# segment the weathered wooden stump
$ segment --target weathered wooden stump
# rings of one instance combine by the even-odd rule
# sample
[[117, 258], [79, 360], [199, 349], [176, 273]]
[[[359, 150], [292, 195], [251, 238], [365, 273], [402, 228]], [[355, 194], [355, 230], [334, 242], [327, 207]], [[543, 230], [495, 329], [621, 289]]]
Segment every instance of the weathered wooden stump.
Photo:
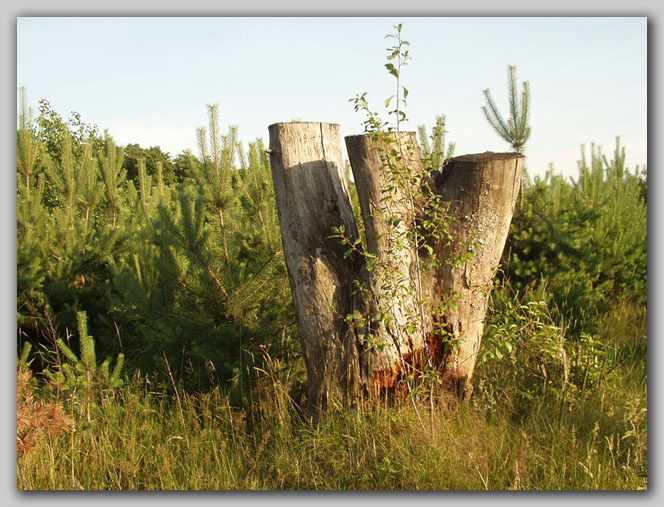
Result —
[[450, 244], [440, 241], [429, 244], [439, 261], [435, 270], [424, 271], [421, 266], [428, 251], [408, 245], [407, 236], [426, 210], [419, 208], [414, 195], [422, 193], [385, 164], [385, 151], [393, 148], [372, 135], [350, 136], [345, 139], [358, 191], [366, 233], [367, 253], [376, 259], [370, 272], [363, 252], [351, 250], [332, 234], [335, 228], [343, 227], [347, 239], [354, 243], [359, 236], [344, 175], [338, 125], [296, 122], [274, 124], [269, 127], [272, 170], [282, 231], [282, 238], [308, 375], [308, 402], [313, 408], [325, 410], [329, 405], [348, 404], [395, 390], [408, 375], [431, 367], [439, 369], [448, 387], [466, 397], [471, 390], [471, 381], [480, 345], [490, 289], [507, 236], [521, 179], [524, 156], [514, 153], [466, 155], [452, 159], [440, 173], [427, 174], [414, 133], [398, 133], [395, 140], [400, 162], [415, 182], [427, 178], [430, 189], [446, 203], [452, 220], [449, 231], [455, 241]]
[[271, 166], [282, 233], [282, 240], [296, 311], [301, 343], [308, 373], [308, 402], [314, 408], [326, 409], [329, 404], [356, 400], [360, 395], [360, 357], [366, 333], [361, 326], [351, 326], [345, 317], [357, 311], [367, 315], [367, 303], [362, 292], [356, 291], [353, 285], [354, 279], [366, 284], [367, 276], [364, 258], [358, 252], [346, 257], [347, 248], [336, 238], [332, 238], [333, 228], [343, 226], [348, 237], [355, 241], [359, 235], [344, 174], [339, 124], [294, 122], [273, 124], [269, 128]]
[[[412, 183], [399, 170], [400, 166], [408, 166], [409, 172], [423, 175], [425, 170], [415, 132], [401, 132], [393, 135], [395, 143], [387, 143], [383, 136], [366, 135], [346, 136], [345, 141], [359, 198], [366, 233], [367, 251], [376, 257], [376, 266], [370, 273], [370, 285], [374, 301], [374, 328], [372, 332], [379, 344], [383, 345], [380, 352], [372, 348], [369, 386], [373, 395], [392, 389], [405, 374], [420, 371], [428, 364], [426, 339], [431, 330], [430, 312], [424, 309], [421, 273], [417, 251], [409, 246], [412, 241], [409, 237], [417, 215], [413, 200], [414, 194], [419, 194], [420, 188], [412, 188]], [[400, 159], [393, 168], [386, 160], [390, 155], [389, 150], [394, 150]]]
[[[450, 225], [450, 234], [456, 241], [449, 246], [441, 242], [433, 246], [440, 263], [439, 269], [428, 275], [425, 285], [434, 306], [445, 300], [455, 301], [457, 305], [445, 305], [446, 311], [434, 316], [434, 326], [445, 343], [439, 365], [446, 383], [466, 398], [473, 391], [471, 382], [481, 342], [487, 305], [496, 272], [507, 238], [522, 177], [524, 156], [516, 153], [486, 153], [454, 157], [440, 173], [434, 174], [431, 182], [432, 190], [450, 204], [449, 212], [454, 219]], [[472, 257], [459, 264], [453, 261], [470, 250]]]

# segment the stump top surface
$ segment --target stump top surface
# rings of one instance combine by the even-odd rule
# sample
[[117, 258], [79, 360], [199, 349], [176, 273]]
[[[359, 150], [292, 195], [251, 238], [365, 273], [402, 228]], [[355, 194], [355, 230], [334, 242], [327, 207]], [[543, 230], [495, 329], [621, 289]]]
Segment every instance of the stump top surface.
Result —
[[475, 162], [499, 160], [507, 160], [521, 158], [526, 158], [523, 154], [512, 152], [501, 152], [499, 153], [487, 151], [488, 152], [473, 154], [468, 154], [455, 157], [451, 159], [452, 161], [469, 162]]
[[288, 122], [280, 122], [274, 123], [268, 126], [268, 129], [272, 127], [283, 125], [329, 125], [339, 127], [339, 124], [326, 122], [301, 121], [292, 121]]
[[[371, 133], [356, 134], [352, 135], [344, 136], [345, 139], [370, 138], [371, 138], [376, 134], [369, 132]], [[399, 134], [403, 136], [408, 136], [417, 135], [417, 132], [413, 131], [398, 131]], [[397, 133], [398, 132], [393, 132], [388, 134], [392, 135], [396, 135]]]

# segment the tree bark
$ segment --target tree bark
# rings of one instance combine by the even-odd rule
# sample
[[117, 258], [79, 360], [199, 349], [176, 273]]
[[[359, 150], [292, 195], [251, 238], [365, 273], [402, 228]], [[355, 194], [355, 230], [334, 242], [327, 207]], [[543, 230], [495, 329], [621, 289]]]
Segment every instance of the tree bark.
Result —
[[[516, 153], [486, 153], [454, 157], [441, 172], [434, 174], [431, 180], [431, 189], [450, 205], [449, 213], [453, 218], [449, 229], [454, 240], [450, 246], [440, 242], [432, 247], [441, 264], [437, 270], [429, 275], [426, 281], [427, 291], [434, 305], [450, 301], [457, 303], [444, 305], [445, 310], [433, 316], [439, 342], [442, 346], [436, 355], [445, 383], [463, 397], [468, 397], [472, 392], [472, 378], [481, 342], [486, 311], [494, 277], [505, 245], [522, 177], [524, 156]], [[459, 257], [469, 253], [471, 257], [458, 263]]]
[[354, 288], [354, 279], [366, 285], [367, 277], [364, 257], [356, 252], [346, 256], [348, 246], [342, 244], [339, 238], [332, 238], [333, 228], [343, 226], [346, 236], [352, 241], [358, 240], [359, 234], [344, 174], [339, 124], [294, 122], [269, 125], [271, 166], [282, 233], [282, 240], [296, 311], [301, 343], [308, 374], [308, 403], [315, 413], [332, 405], [355, 402], [363, 392], [360, 358], [366, 343], [366, 331], [362, 324], [350, 324], [345, 317], [356, 312], [360, 315], [368, 315], [368, 303], [364, 298], [364, 293]]
[[416, 249], [412, 247], [411, 231], [415, 221], [416, 212], [414, 199], [421, 189], [413, 187], [412, 175], [424, 175], [425, 170], [416, 136], [412, 131], [390, 134], [397, 142], [387, 143], [382, 136], [360, 135], [344, 137], [358, 193], [366, 233], [367, 251], [376, 257], [376, 264], [370, 273], [370, 283], [373, 299], [372, 332], [375, 345], [383, 345], [378, 349], [374, 346], [369, 354], [371, 376], [369, 380], [371, 394], [377, 395], [386, 390], [394, 390], [398, 381], [411, 373], [421, 372], [428, 362], [426, 341], [431, 329], [430, 313], [423, 305], [422, 277]]

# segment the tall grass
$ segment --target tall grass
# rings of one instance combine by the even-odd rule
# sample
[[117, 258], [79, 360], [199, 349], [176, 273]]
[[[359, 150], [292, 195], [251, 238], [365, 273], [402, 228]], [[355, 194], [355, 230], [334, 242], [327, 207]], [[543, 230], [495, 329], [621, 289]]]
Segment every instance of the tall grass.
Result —
[[[551, 490], [643, 489], [647, 487], [647, 434], [645, 402], [645, 320], [641, 309], [627, 304], [616, 311], [613, 321], [604, 324], [618, 345], [615, 353], [622, 359], [602, 383], [588, 390], [581, 403], [564, 403], [552, 391], [538, 395], [526, 416], [516, 417], [508, 402], [494, 407], [480, 390], [471, 404], [441, 397], [432, 406], [427, 399], [417, 400], [418, 410], [430, 423], [424, 431], [412, 403], [388, 403], [328, 413], [317, 425], [306, 419], [288, 393], [295, 379], [284, 365], [266, 355], [266, 368], [258, 372], [258, 385], [253, 394], [253, 404], [245, 409], [234, 408], [228, 395], [218, 386], [205, 393], [187, 393], [175, 381], [170, 392], [154, 386], [148, 377], [135, 374], [121, 389], [103, 392], [89, 417], [82, 403], [85, 393], [69, 392], [61, 395], [62, 408], [75, 420], [75, 431], [42, 438], [30, 453], [18, 455], [17, 480], [18, 489], [222, 490], [287, 489], [310, 490], [446, 490], [522, 489]], [[496, 377], [494, 389], [500, 389], [501, 377]]]
[[[399, 489], [422, 490], [544, 489], [551, 490], [641, 489], [646, 486], [643, 442], [631, 437], [625, 422], [639, 423], [622, 409], [612, 417], [601, 415], [605, 407], [594, 406], [591, 413], [546, 417], [544, 409], [521, 425], [512, 424], [507, 416], [491, 416], [468, 405], [435, 408], [433, 431], [423, 433], [411, 405], [332, 414], [319, 426], [294, 423], [279, 425], [277, 412], [252, 431], [247, 431], [247, 421], [229, 408], [226, 398], [218, 393], [182, 397], [182, 408], [171, 399], [125, 391], [113, 405], [106, 406], [90, 427], [79, 426], [75, 432], [59, 438], [43, 440], [35, 451], [18, 459], [18, 489], [95, 489], [221, 490], [238, 489], [371, 490]], [[588, 418], [596, 416], [595, 424], [588, 429]], [[429, 405], [422, 404], [419, 409], [424, 413]]]

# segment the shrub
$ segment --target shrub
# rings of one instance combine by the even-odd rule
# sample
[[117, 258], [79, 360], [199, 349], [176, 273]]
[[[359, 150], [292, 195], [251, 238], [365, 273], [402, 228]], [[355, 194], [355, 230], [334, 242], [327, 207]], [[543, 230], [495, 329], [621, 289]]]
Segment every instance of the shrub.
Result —
[[543, 179], [537, 178], [524, 189], [524, 203], [516, 210], [502, 262], [502, 276], [518, 291], [545, 285], [550, 304], [558, 320], [564, 321], [577, 336], [582, 330], [593, 331], [586, 326], [593, 322], [593, 317], [607, 312], [613, 303], [625, 299], [644, 303], [647, 299], [647, 206], [644, 198], [645, 170], [639, 173], [638, 168], [632, 173], [625, 166], [625, 153], [618, 140], [613, 160], [608, 161], [599, 148], [592, 147], [590, 165], [584, 154], [579, 164], [579, 178], [575, 181], [569, 181], [550, 170]]

